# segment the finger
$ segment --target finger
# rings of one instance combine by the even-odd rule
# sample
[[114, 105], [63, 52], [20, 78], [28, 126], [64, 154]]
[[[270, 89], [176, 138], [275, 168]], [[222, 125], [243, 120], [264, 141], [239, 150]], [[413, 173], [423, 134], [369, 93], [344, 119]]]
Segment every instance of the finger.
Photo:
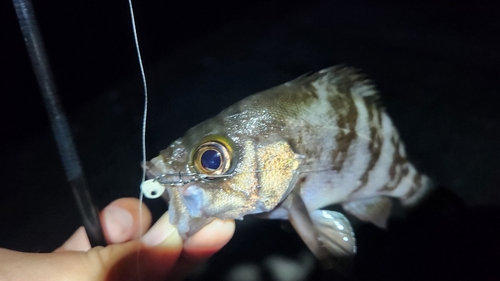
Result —
[[[121, 198], [108, 205], [101, 213], [100, 219], [103, 226], [103, 230], [106, 238], [109, 243], [122, 243], [140, 237], [149, 227], [151, 223], [151, 214], [148, 208], [144, 204], [140, 205], [139, 200], [135, 198]], [[86, 233], [83, 227], [80, 227], [60, 248], [56, 249], [56, 252], [67, 251], [88, 251], [90, 248], [90, 244]], [[140, 220], [140, 212], [142, 214], [142, 221]], [[141, 206], [142, 206], [142, 210], [140, 211]]]
[[84, 228], [81, 226], [74, 232], [72, 236], [53, 252], [77, 251], [88, 251], [91, 247], [88, 237]]
[[121, 198], [114, 201], [106, 207], [104, 209], [101, 213], [101, 220], [106, 238], [109, 243], [121, 243], [141, 237], [149, 228], [151, 224], [152, 217], [150, 212], [146, 205], [135, 198]]
[[235, 228], [235, 224], [234, 220], [227, 220], [215, 219], [215, 220], [187, 239], [184, 244], [183, 249], [183, 255], [188, 256], [194, 259], [205, 258], [210, 256], [221, 249], [233, 236]]
[[[1, 277], [10, 280], [49, 280], [53, 281], [66, 280], [78, 281], [89, 280], [123, 281], [132, 280], [165, 280], [168, 276], [182, 251], [182, 240], [175, 228], [169, 223], [168, 214], [161, 218], [155, 225], [155, 229], [164, 229], [164, 232], [157, 231], [164, 240], [154, 247], [148, 247], [140, 241], [136, 240], [120, 244], [115, 244], [105, 247], [96, 247], [86, 252], [69, 251], [45, 254], [24, 253], [0, 249], [0, 269]], [[151, 239], [157, 241], [158, 237]]]
[[182, 251], [182, 239], [177, 230], [169, 221], [169, 215], [167, 211], [141, 239], [142, 244], [139, 249], [125, 256], [114, 262], [112, 267], [110, 267], [106, 276], [105, 280], [164, 280], [168, 277], [169, 281], [171, 272], [179, 257]]
[[183, 251], [178, 262], [170, 275], [170, 280], [182, 280], [196, 267], [222, 248], [233, 236], [235, 228], [235, 224], [234, 220], [224, 220], [216, 219], [184, 242]]

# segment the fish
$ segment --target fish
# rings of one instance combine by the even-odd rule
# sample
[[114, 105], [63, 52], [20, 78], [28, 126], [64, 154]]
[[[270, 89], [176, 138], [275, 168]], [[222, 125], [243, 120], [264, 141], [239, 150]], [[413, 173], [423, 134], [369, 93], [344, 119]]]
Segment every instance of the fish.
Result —
[[386, 228], [394, 200], [399, 200], [404, 207], [414, 206], [433, 186], [431, 179], [417, 170], [407, 158], [404, 145], [393, 123], [381, 104], [378, 92], [373, 84], [360, 70], [342, 65], [303, 75], [293, 80], [250, 96], [234, 104], [213, 117], [193, 127], [144, 165], [148, 176], [167, 191], [163, 196], [169, 203], [169, 218], [185, 240], [214, 219], [242, 219], [247, 215], [256, 215], [264, 218], [289, 220], [306, 245], [320, 261], [332, 260], [338, 264], [350, 259], [357, 251], [354, 231], [350, 222], [342, 212], [328, 210], [327, 206], [340, 205], [345, 212], [365, 222], [370, 222], [381, 228]]

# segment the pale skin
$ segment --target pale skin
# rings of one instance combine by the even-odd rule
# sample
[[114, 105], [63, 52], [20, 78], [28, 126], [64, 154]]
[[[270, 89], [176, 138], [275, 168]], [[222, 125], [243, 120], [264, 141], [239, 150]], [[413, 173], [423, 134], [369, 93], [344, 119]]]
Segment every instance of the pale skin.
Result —
[[183, 242], [175, 227], [168, 222], [168, 213], [164, 214], [150, 229], [151, 221], [151, 214], [144, 204], [142, 208], [142, 227], [140, 226], [139, 211], [139, 201], [134, 198], [121, 198], [108, 205], [101, 213], [101, 220], [109, 246], [91, 248], [83, 227], [79, 228], [64, 244], [52, 253], [24, 253], [0, 248], [0, 280], [43, 280], [54, 281], [65, 280], [72, 281], [95, 280], [103, 281], [128, 280], [183, 280], [190, 271], [224, 246], [233, 235], [235, 226], [234, 220], [215, 220], [197, 233]]

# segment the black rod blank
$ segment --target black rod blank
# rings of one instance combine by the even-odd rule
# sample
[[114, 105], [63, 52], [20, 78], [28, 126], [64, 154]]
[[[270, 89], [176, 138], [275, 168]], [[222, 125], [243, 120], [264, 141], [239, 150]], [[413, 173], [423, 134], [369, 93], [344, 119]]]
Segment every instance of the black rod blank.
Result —
[[92, 202], [83, 173], [78, 155], [70, 131], [67, 120], [59, 101], [56, 88], [37, 23], [34, 14], [32, 4], [30, 0], [13, 0], [14, 5], [20, 26], [22, 31], [29, 55], [50, 120], [53, 132], [67, 179], [69, 182], [80, 213], [82, 218], [85, 230], [92, 246], [105, 246], [106, 242], [101, 224], [99, 218], [99, 214], [97, 209]]

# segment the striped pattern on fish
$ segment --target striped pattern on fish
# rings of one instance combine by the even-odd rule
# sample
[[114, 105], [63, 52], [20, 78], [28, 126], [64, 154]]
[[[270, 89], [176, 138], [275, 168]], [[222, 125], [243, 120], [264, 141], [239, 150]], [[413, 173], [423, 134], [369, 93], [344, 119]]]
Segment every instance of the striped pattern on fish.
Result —
[[[367, 80], [354, 69], [337, 67], [323, 70], [311, 76], [297, 79], [284, 85], [293, 88], [298, 84], [309, 83], [313, 86], [311, 98], [316, 100], [303, 109], [296, 119], [290, 119], [284, 128], [289, 128], [288, 137], [293, 140], [298, 131], [303, 133], [294, 144], [296, 153], [311, 156], [300, 170], [301, 196], [309, 210], [314, 210], [328, 205], [376, 196], [383, 195], [401, 198], [405, 202], [422, 187], [428, 185], [428, 178], [417, 172], [406, 156], [404, 146], [400, 139], [397, 131], [387, 114], [379, 105], [377, 93]], [[306, 171], [324, 170], [324, 167], [332, 167], [329, 171], [311, 173]], [[310, 131], [324, 131], [320, 136]], [[300, 128], [309, 128], [307, 131]]]

